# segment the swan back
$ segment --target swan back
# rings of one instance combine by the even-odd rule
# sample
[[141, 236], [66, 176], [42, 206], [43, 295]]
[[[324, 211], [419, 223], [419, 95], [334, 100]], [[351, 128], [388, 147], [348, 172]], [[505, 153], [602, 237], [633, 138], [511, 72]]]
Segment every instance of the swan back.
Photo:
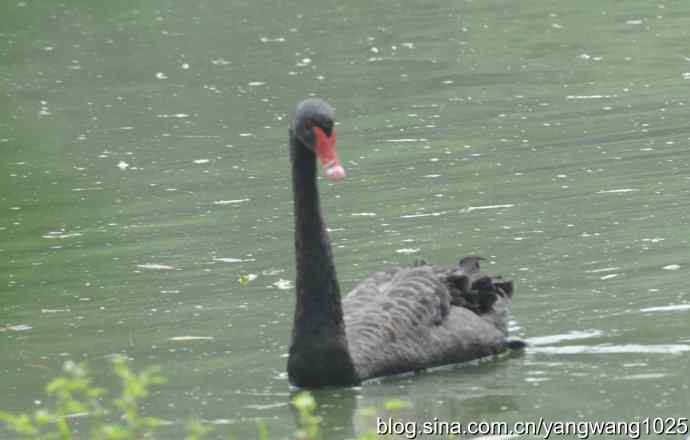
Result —
[[498, 353], [506, 349], [507, 323], [512, 293], [512, 283], [483, 275], [479, 270], [479, 257], [467, 257], [457, 266], [441, 267], [422, 264], [414, 267], [396, 268], [373, 274], [355, 287], [343, 300], [346, 333], [351, 356], [360, 379], [417, 370], [440, 365], [461, 362]]

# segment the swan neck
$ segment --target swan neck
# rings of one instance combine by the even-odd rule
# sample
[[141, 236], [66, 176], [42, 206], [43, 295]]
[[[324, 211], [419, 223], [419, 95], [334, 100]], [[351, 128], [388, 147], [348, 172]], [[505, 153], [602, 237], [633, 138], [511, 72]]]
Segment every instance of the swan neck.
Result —
[[352, 383], [356, 382], [353, 364], [348, 351], [340, 292], [330, 244], [321, 211], [317, 180], [316, 155], [291, 134], [290, 142], [293, 182], [296, 262], [296, 304], [293, 330], [288, 365], [288, 373], [292, 382], [298, 385], [314, 386]]

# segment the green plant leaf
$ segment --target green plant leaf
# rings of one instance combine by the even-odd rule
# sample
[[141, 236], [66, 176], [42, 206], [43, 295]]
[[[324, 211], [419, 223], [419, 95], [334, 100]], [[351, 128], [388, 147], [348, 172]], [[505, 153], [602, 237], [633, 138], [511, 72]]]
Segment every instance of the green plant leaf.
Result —
[[384, 403], [384, 408], [387, 410], [391, 411], [398, 410], [404, 408], [410, 407], [411, 405], [409, 402], [401, 400], [396, 399], [392, 399], [387, 401]]
[[268, 440], [268, 429], [266, 423], [261, 419], [256, 418], [256, 421], [258, 440]]

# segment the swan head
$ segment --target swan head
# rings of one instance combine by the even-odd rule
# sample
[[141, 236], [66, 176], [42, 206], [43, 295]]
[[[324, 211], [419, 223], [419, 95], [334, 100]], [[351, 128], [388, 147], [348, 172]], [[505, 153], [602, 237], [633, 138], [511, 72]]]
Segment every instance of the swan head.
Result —
[[292, 133], [300, 142], [304, 146], [314, 153], [318, 158], [324, 170], [325, 176], [332, 181], [341, 181], [345, 176], [345, 171], [340, 162], [336, 148], [336, 139], [333, 107], [323, 100], [318, 98], [309, 98], [300, 102], [297, 106], [291, 128]]

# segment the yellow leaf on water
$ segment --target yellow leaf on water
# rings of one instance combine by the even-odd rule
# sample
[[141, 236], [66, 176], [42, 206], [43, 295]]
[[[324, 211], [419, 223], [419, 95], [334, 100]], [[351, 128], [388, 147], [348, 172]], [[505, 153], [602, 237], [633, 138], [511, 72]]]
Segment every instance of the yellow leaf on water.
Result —
[[243, 285], [246, 285], [257, 278], [257, 274], [242, 274], [238, 279], [239, 283]]

